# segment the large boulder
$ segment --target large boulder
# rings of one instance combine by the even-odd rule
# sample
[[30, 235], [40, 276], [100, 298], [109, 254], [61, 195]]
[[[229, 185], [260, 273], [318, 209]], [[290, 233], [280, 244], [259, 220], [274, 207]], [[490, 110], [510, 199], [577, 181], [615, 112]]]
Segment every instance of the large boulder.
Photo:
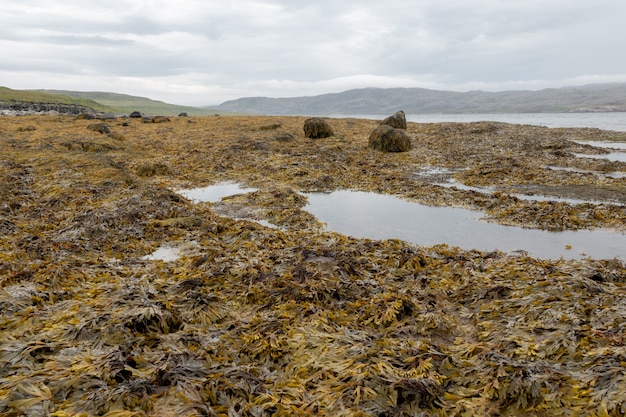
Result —
[[405, 112], [401, 110], [388, 117], [381, 122], [381, 124], [390, 126], [397, 129], [402, 129], [406, 130], [407, 126]]
[[320, 118], [310, 118], [305, 120], [304, 125], [304, 133], [307, 138], [317, 139], [318, 138], [325, 138], [335, 136], [331, 126], [324, 120]]
[[368, 147], [377, 150], [385, 152], [403, 152], [412, 149], [411, 141], [405, 130], [397, 129], [385, 124], [381, 124], [371, 132], [368, 143]]

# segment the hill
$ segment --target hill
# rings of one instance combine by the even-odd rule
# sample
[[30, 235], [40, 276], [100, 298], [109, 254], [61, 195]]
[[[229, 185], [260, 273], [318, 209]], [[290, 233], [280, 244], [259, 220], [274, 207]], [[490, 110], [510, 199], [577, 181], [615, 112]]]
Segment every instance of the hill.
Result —
[[101, 112], [111, 112], [113, 109], [88, 97], [73, 97], [67, 94], [30, 90], [15, 90], [5, 87], [0, 87], [0, 101], [9, 105], [13, 103], [36, 103], [55, 104], [77, 106], [89, 108]]
[[40, 90], [41, 92], [49, 94], [67, 96], [78, 99], [91, 100], [100, 103], [118, 113], [130, 113], [134, 111], [139, 111], [145, 114], [162, 115], [177, 115], [183, 112], [193, 116], [214, 115], [217, 111], [216, 109], [192, 107], [193, 106], [183, 106], [172, 104], [143, 97], [129, 95], [109, 92], [86, 92], [59, 90]]
[[554, 88], [535, 91], [517, 91], [487, 92], [481, 91], [459, 92], [433, 90], [418, 88], [368, 88], [348, 90], [344, 92], [305, 97], [281, 98], [251, 97], [228, 101], [216, 107], [220, 111], [227, 111], [271, 115], [349, 115], [388, 114], [401, 109], [408, 113], [417, 114], [452, 113], [530, 113], [563, 112], [618, 111], [626, 111], [626, 83], [598, 84], [575, 87]]

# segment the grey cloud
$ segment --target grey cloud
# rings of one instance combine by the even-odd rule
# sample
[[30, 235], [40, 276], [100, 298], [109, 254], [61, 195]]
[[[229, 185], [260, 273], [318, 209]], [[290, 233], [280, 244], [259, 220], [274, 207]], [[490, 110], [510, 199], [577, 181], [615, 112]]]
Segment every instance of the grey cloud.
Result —
[[[363, 87], [382, 80], [389, 86], [396, 79], [399, 86], [424, 86], [500, 85], [545, 80], [557, 84], [573, 78], [626, 74], [626, 57], [619, 52], [626, 30], [621, 21], [626, 14], [626, 3], [621, 0], [478, 0], [362, 1], [242, 0], [236, 3], [193, 0], [178, 3], [111, 0], [105, 3], [92, 3], [75, 0], [23, 0], [0, 9], [0, 45], [8, 56], [0, 68], [0, 76], [18, 68], [39, 74], [38, 80], [44, 84], [47, 74], [57, 74], [64, 64], [69, 72], [77, 73], [68, 89], [95, 89], [89, 85], [97, 75], [111, 79], [136, 78], [162, 89], [142, 95], [174, 94], [166, 88], [183, 91], [208, 89], [226, 94], [244, 94], [246, 88], [261, 95], [289, 95], [298, 92], [298, 86], [309, 93], [320, 87], [318, 93], [341, 90], [341, 80], [350, 80], [352, 89], [360, 79]], [[187, 101], [181, 92], [181, 102]]]

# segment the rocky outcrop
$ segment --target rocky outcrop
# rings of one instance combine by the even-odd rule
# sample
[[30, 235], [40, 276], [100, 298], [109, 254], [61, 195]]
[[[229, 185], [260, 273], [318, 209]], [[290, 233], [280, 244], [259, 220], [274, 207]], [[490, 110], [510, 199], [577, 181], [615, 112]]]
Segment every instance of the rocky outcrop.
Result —
[[29, 102], [13, 101], [0, 101], [0, 113], [7, 115], [48, 114], [46, 113], [55, 112], [61, 114], [65, 114], [76, 115], [86, 113], [96, 113], [94, 109], [84, 106], [70, 104], [50, 103]]

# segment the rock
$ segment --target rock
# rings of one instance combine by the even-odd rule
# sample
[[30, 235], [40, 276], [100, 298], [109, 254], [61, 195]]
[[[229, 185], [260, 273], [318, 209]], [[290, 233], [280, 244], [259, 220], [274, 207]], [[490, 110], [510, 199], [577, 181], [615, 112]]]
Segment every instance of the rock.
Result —
[[101, 120], [116, 120], [117, 118], [118, 117], [114, 114], [110, 113], [98, 113], [96, 117]]
[[152, 119], [152, 123], [161, 123], [170, 122], [170, 120], [168, 117], [162, 116], [154, 116]]
[[403, 152], [412, 149], [411, 140], [403, 129], [397, 129], [385, 124], [382, 124], [372, 131], [369, 137], [368, 147], [377, 150], [385, 152]]
[[142, 114], [138, 111], [132, 111], [134, 112], [130, 113], [129, 117], [132, 118], [142, 118]]
[[184, 112], [182, 112], [177, 116], [180, 117], [188, 117], [188, 113]]
[[275, 138], [276, 141], [283, 142], [290, 142], [295, 140], [295, 137], [292, 135], [288, 133], [284, 133], [277, 135]]
[[310, 118], [305, 120], [304, 125], [304, 132], [306, 137], [314, 139], [321, 138], [325, 138], [330, 137], [335, 135], [330, 125], [324, 120], [320, 118]]
[[407, 126], [406, 119], [404, 111], [400, 110], [391, 116], [388, 117], [381, 122], [382, 125], [387, 125], [397, 129], [402, 129], [406, 130]]
[[110, 130], [107, 124], [103, 123], [99, 123], [95, 124], [92, 124], [87, 126], [88, 129], [94, 131], [98, 132], [102, 134], [106, 134], [110, 133]]
[[14, 100], [6, 101], [0, 100], [0, 110], [2, 114], [13, 115], [47, 114], [64, 114], [77, 115], [83, 113], [95, 113], [95, 110], [89, 107], [71, 104], [49, 103], [34, 102], [12, 101]]
[[78, 120], [92, 120], [96, 119], [96, 115], [92, 113], [81, 113], [75, 118]]

